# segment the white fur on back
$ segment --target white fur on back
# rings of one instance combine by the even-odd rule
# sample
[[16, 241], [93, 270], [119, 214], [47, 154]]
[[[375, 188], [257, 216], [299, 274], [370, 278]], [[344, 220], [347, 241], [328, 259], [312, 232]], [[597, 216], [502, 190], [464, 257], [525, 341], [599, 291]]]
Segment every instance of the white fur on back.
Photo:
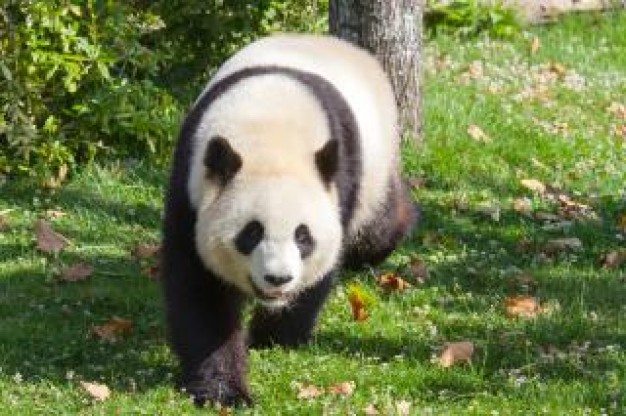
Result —
[[[396, 105], [390, 85], [378, 62], [366, 52], [338, 39], [309, 35], [277, 35], [254, 42], [237, 53], [222, 66], [203, 94], [217, 81], [243, 68], [270, 65], [282, 66], [314, 73], [331, 82], [347, 101], [356, 119], [360, 134], [363, 170], [360, 186], [359, 202], [349, 229], [354, 232], [371, 219], [384, 198], [388, 188], [390, 176], [398, 162], [398, 134], [396, 128]], [[201, 159], [212, 129], [223, 131], [227, 140], [237, 137], [239, 141], [231, 142], [235, 150], [244, 152], [244, 170], [249, 157], [255, 157], [254, 169], [265, 169], [310, 175], [315, 167], [311, 159], [307, 161], [301, 158], [303, 150], [319, 149], [323, 143], [315, 140], [307, 142], [312, 137], [325, 137], [309, 132], [316, 128], [327, 128], [324, 115], [316, 101], [305, 88], [283, 76], [269, 76], [253, 77], [239, 84], [217, 101], [203, 119], [197, 140], [189, 185], [192, 204], [197, 207], [201, 198], [204, 171]], [[296, 139], [280, 136], [281, 127], [274, 131], [269, 120], [275, 120], [278, 112], [289, 111], [291, 123], [302, 123], [303, 136]], [[233, 117], [258, 116], [263, 128], [256, 131], [234, 131]], [[258, 146], [254, 135], [262, 130], [267, 131], [262, 145]], [[300, 88], [302, 96], [282, 94], [290, 88]], [[283, 149], [283, 156], [272, 158], [274, 150], [273, 145]], [[210, 190], [203, 197], [214, 198], [210, 194], [217, 190]], [[257, 98], [261, 100], [263, 108], [259, 108]]]

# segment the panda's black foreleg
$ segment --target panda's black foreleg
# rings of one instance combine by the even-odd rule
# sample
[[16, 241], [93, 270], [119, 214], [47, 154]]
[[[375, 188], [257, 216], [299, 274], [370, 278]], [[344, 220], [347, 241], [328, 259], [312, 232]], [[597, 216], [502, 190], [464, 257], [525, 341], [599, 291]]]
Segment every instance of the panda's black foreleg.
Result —
[[298, 296], [288, 307], [276, 310], [272, 310], [259, 306], [255, 311], [250, 324], [248, 341], [251, 348], [263, 348], [275, 345], [293, 347], [304, 344], [310, 341], [320, 311], [333, 285], [334, 277], [334, 271], [324, 277], [318, 284], [310, 288]]
[[245, 343], [245, 334], [241, 322], [242, 296], [234, 290], [226, 287], [205, 271], [196, 257], [187, 255], [179, 251], [175, 254], [168, 252], [167, 243], [164, 255], [164, 280], [170, 343], [180, 361], [182, 369], [182, 388], [191, 395], [198, 406], [208, 402], [220, 403], [228, 406], [243, 403], [252, 404], [246, 380], [247, 370], [247, 351]]

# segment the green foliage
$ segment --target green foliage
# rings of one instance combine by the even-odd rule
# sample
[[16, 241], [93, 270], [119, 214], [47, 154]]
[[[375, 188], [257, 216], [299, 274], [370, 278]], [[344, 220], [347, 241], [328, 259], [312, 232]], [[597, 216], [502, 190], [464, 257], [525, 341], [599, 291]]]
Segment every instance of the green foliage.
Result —
[[236, 50], [259, 36], [276, 31], [322, 31], [326, 26], [327, 0], [190, 0], [131, 1], [7, 0], [0, 8], [0, 174], [24, 174], [48, 179], [56, 177], [78, 165], [103, 156], [148, 158], [160, 164], [168, 160], [183, 111], [195, 97], [214, 69]]
[[179, 108], [164, 88], [157, 88], [150, 80], [167, 56], [156, 48], [150, 49], [141, 43], [146, 34], [163, 28], [163, 20], [148, 11], [141, 12], [121, 4], [91, 1], [80, 3], [58, 0], [42, 1], [10, 1], [0, 8], [0, 30], [5, 34], [0, 42], [0, 105], [3, 109], [0, 124], [0, 171], [6, 173], [25, 173], [45, 177], [53, 176], [77, 163], [91, 160], [101, 151], [125, 155], [142, 152], [155, 152], [165, 147], [177, 123]]
[[425, 18], [425, 26], [431, 34], [441, 32], [453, 33], [463, 37], [475, 36], [484, 31], [495, 37], [509, 38], [520, 31], [520, 22], [514, 10], [504, 6], [501, 1], [496, 1], [490, 6], [476, 0], [455, 0], [443, 3], [438, 0], [430, 0]]

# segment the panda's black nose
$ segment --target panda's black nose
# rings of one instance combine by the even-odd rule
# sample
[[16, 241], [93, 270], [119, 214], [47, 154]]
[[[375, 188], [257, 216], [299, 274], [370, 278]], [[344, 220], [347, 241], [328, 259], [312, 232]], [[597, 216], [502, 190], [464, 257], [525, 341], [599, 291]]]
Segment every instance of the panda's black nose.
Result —
[[264, 276], [264, 279], [269, 283], [274, 286], [281, 286], [291, 281], [293, 276], [285, 275], [280, 276], [276, 275], [269, 274]]

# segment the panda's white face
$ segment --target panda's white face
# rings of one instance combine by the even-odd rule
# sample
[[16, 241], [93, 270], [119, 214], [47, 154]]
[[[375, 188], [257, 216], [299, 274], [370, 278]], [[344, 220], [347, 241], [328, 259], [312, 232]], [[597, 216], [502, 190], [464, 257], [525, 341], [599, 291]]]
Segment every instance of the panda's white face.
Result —
[[260, 179], [236, 177], [223, 190], [217, 199], [199, 207], [196, 229], [196, 245], [200, 256], [205, 264], [221, 278], [256, 298], [269, 307], [284, 307], [297, 295], [323, 278], [336, 264], [341, 247], [342, 232], [335, 192], [330, 191], [318, 180], [303, 182], [302, 178], [284, 177], [277, 175]]

